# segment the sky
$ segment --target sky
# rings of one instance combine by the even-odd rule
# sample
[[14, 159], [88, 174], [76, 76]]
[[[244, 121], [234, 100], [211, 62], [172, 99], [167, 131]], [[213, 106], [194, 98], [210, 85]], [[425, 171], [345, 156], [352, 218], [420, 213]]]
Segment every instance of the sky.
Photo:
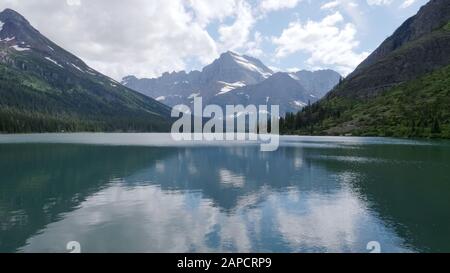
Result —
[[222, 53], [230, 50], [258, 58], [275, 71], [334, 69], [345, 76], [351, 72], [385, 39], [408, 18], [416, 13], [429, 0], [219, 0], [34, 0], [0, 0], [0, 10], [11, 8], [22, 14], [43, 34], [62, 47], [78, 56], [93, 68], [117, 80], [128, 75], [148, 78], [160, 76], [163, 72], [198, 70], [210, 63]]

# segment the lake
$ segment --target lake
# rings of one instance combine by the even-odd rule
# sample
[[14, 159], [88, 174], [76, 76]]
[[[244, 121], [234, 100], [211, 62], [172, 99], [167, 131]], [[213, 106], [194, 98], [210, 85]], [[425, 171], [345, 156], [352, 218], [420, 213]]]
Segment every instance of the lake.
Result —
[[282, 137], [280, 147], [276, 152], [262, 152], [256, 143], [174, 143], [166, 134], [43, 134], [39, 135], [0, 135], [0, 252], [67, 252], [66, 246], [69, 241], [79, 241], [82, 252], [319, 252], [368, 252], [367, 243], [374, 241], [379, 243], [382, 252], [450, 252], [450, 141], [422, 141], [381, 138], [311, 137]]

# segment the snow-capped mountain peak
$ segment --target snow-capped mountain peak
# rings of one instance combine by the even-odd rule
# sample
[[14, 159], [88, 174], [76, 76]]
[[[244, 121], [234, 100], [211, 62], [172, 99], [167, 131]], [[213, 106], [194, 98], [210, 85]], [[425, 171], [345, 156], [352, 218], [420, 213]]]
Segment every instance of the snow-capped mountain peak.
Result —
[[254, 58], [236, 53], [236, 52], [229, 51], [219, 55], [221, 56], [211, 64], [205, 67], [202, 71], [202, 79], [205, 81], [216, 82], [220, 81], [229, 83], [242, 82], [247, 85], [256, 84], [266, 79], [274, 73], [260, 61]]
[[122, 82], [125, 85], [170, 106], [182, 104], [191, 105], [193, 98], [197, 96], [203, 97], [203, 104], [217, 104], [221, 106], [229, 104], [271, 104], [280, 105], [282, 113], [289, 111], [298, 111], [310, 100], [314, 102], [322, 96], [322, 91], [328, 92], [339, 80], [340, 76], [335, 72], [331, 75], [325, 71], [311, 72], [285, 73], [281, 72], [275, 73], [258, 59], [231, 51], [222, 54], [213, 62], [201, 71], [165, 73], [160, 77], [155, 79], [138, 79], [133, 76], [125, 77]]
[[268, 68], [264, 65], [258, 60], [244, 55], [240, 55], [234, 52], [230, 51], [227, 53], [233, 58], [236, 63], [245, 69], [255, 72], [259, 73], [262, 77], [266, 78], [266, 79], [273, 75], [273, 71]]

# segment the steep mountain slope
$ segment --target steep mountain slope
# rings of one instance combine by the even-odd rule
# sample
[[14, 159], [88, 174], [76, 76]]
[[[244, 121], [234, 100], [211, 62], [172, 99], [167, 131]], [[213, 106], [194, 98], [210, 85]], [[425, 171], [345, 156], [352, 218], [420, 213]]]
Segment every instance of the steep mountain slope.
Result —
[[[196, 96], [201, 96], [205, 104], [218, 104], [222, 106], [239, 102], [245, 104], [264, 104], [269, 103], [268, 97], [272, 97], [271, 104], [278, 102], [284, 111], [296, 111], [302, 108], [310, 101], [315, 102], [334, 87], [339, 81], [341, 76], [336, 72], [329, 70], [318, 71], [314, 72], [302, 71], [295, 73], [274, 73], [260, 61], [248, 56], [242, 56], [234, 52], [226, 52], [211, 64], [205, 67], [202, 71], [165, 73], [162, 77], [155, 79], [138, 79], [132, 76], [124, 78], [122, 83], [131, 88], [156, 99], [168, 105], [173, 106], [180, 104], [190, 105]], [[262, 92], [253, 92], [260, 88]], [[296, 92], [293, 92], [292, 88], [296, 88]], [[279, 79], [285, 79], [285, 82]]]
[[33, 132], [68, 131], [162, 131], [169, 130], [170, 120], [170, 108], [156, 101], [123, 86], [119, 83], [103, 75], [87, 66], [83, 61], [61, 48], [34, 29], [24, 17], [12, 10], [7, 9], [0, 13], [0, 132]]
[[335, 91], [334, 94], [350, 97], [366, 98], [375, 96], [383, 91], [401, 83], [406, 82], [443, 67], [450, 63], [450, 56], [449, 52], [450, 44], [450, 40], [447, 32], [439, 30], [450, 21], [450, 1], [446, 0], [431, 0], [428, 4], [421, 8], [417, 15], [413, 16], [404, 23], [371, 54], [353, 73], [349, 75], [340, 89]]
[[345, 134], [381, 136], [424, 137], [450, 137], [449, 97], [450, 89], [449, 74], [450, 56], [450, 0], [431, 0], [428, 4], [421, 8], [417, 15], [409, 19], [348, 77], [323, 99], [317, 103], [305, 109], [292, 120], [283, 125], [285, 132], [311, 134], [341, 135]]
[[238, 88], [214, 97], [210, 102], [214, 104], [221, 105], [231, 104], [232, 105], [247, 105], [251, 104], [258, 105], [280, 105], [280, 113], [283, 115], [288, 112], [295, 112], [300, 110], [307, 105], [309, 101], [316, 100], [314, 96], [309, 94], [295, 77], [286, 73], [276, 73], [263, 82], [253, 85]]
[[326, 70], [310, 71], [303, 70], [291, 74], [295, 76], [295, 77], [305, 89], [309, 93], [317, 98], [321, 98], [323, 97], [338, 84], [342, 76], [338, 73], [332, 70]]

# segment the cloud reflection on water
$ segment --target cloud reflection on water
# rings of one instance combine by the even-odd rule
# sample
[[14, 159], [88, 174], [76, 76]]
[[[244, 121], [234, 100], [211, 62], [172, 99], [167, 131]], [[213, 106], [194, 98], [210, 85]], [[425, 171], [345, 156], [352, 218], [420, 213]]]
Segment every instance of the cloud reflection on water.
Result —
[[283, 149], [269, 157], [259, 153], [256, 148], [229, 148], [179, 149], [171, 157], [156, 160], [154, 164], [127, 177], [111, 180], [107, 187], [86, 198], [76, 209], [63, 215], [61, 220], [47, 225], [43, 231], [27, 240], [26, 245], [19, 250], [24, 252], [47, 251], [64, 251], [65, 242], [76, 240], [80, 242], [85, 252], [289, 252], [366, 252], [366, 243], [375, 240], [380, 241], [385, 249], [391, 251], [407, 251], [401, 239], [373, 213], [358, 193], [351, 188], [358, 176], [351, 172], [332, 174], [319, 165], [313, 163], [302, 149]]

